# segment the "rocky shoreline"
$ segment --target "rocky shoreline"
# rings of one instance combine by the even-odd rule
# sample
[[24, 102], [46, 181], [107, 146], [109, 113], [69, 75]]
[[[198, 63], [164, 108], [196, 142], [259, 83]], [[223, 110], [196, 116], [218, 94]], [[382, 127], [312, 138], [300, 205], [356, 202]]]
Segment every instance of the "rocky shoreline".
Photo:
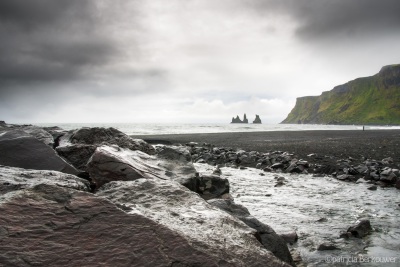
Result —
[[[310, 155], [304, 160], [293, 153], [279, 151], [261, 152], [195, 142], [179, 143], [155, 138], [144, 140], [131, 137], [113, 128], [84, 128], [68, 131], [56, 127], [44, 128], [28, 125], [11, 125], [0, 121], [0, 212], [2, 216], [0, 220], [0, 263], [5, 265], [26, 266], [79, 266], [96, 266], [100, 264], [120, 266], [290, 266], [303, 265], [297, 252], [290, 253], [287, 244], [297, 241], [296, 233], [280, 236], [269, 226], [252, 216], [244, 206], [236, 203], [230, 194], [229, 180], [221, 175], [219, 167], [226, 166], [240, 169], [255, 167], [265, 172], [282, 173], [312, 173], [317, 176], [332, 175], [341, 180], [355, 181], [362, 179], [376, 186], [399, 186], [399, 172], [393, 159], [374, 160], [369, 159], [355, 166], [350, 158], [332, 161], [334, 165], [318, 165], [319, 155]], [[193, 162], [215, 165], [214, 173], [198, 173]], [[343, 233], [343, 238], [363, 238], [356, 230], [351, 228]], [[329, 245], [323, 244], [319, 250], [329, 250]]]
[[198, 173], [193, 165], [190, 151], [184, 146], [153, 146], [139, 139], [134, 139], [113, 128], [84, 128], [66, 132], [58, 127], [42, 128], [30, 125], [12, 125], [0, 122], [0, 210], [0, 264], [7, 266], [94, 266], [102, 265], [123, 266], [296, 266], [283, 238], [275, 233], [273, 229], [250, 215], [246, 208], [235, 203], [229, 194], [229, 181], [216, 175]]
[[390, 130], [378, 131], [320, 131], [231, 133], [174, 135], [140, 136], [150, 143], [176, 144], [183, 144], [189, 148], [194, 161], [214, 165], [238, 168], [252, 167], [261, 169], [266, 172], [312, 174], [316, 177], [321, 176], [331, 176], [341, 180], [352, 182], [367, 181], [373, 185], [384, 187], [395, 187], [400, 189], [400, 138], [400, 130]]

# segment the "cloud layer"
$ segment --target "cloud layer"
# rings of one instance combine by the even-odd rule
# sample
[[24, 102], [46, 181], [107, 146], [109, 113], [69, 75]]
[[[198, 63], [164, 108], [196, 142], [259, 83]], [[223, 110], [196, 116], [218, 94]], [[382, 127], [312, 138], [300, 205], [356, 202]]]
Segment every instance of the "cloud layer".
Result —
[[262, 0], [226, 0], [216, 1], [206, 0], [136, 1], [44, 0], [1, 0], [0, 5], [0, 48], [2, 52], [0, 59], [0, 119], [14, 122], [229, 122], [233, 115], [245, 113], [258, 113], [267, 123], [277, 123], [285, 118], [299, 96], [320, 94], [336, 85], [361, 76], [374, 75], [382, 65], [399, 63], [400, 55], [396, 45], [400, 40], [400, 2], [396, 0]]

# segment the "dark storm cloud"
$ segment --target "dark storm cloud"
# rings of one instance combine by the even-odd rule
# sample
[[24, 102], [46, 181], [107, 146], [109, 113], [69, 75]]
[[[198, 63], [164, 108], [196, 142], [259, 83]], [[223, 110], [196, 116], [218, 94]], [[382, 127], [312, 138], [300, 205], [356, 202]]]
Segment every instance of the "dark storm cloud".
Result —
[[373, 34], [391, 34], [400, 32], [400, 1], [396, 0], [285, 0], [281, 1], [275, 0], [264, 1], [258, 0], [251, 0], [246, 3], [258, 12], [267, 13], [270, 15], [275, 13], [289, 15], [298, 25], [296, 33], [300, 37], [305, 39], [310, 38], [314, 39], [327, 38], [366, 36]]
[[4, 0], [0, 2], [0, 21], [3, 23], [8, 23], [17, 27], [20, 27], [28, 31], [41, 26], [46, 26], [59, 23], [61, 21], [67, 21], [73, 18], [78, 20], [88, 15], [88, 12], [91, 8], [90, 2], [86, 1], [72, 0], [53, 1], [49, 0], [34, 0], [30, 1], [20, 0]]
[[3, 86], [15, 83], [41, 82], [52, 81], [62, 81], [81, 78], [84, 69], [101, 65], [109, 61], [117, 52], [111, 39], [104, 33], [98, 30], [101, 22], [94, 6], [95, 1], [75, 0], [63, 0], [59, 1], [47, 0], [1, 0], [0, 5], [0, 49], [2, 53], [0, 60], [0, 82]]

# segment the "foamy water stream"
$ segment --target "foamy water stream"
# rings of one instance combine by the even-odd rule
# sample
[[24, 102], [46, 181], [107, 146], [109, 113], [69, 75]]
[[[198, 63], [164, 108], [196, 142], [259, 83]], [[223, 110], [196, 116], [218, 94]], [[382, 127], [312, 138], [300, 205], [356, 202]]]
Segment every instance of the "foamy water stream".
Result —
[[[368, 190], [369, 184], [363, 183], [358, 184], [340, 181], [330, 177], [323, 177], [317, 178], [310, 175], [296, 175], [265, 173], [261, 170], [249, 168], [242, 170], [226, 168], [221, 168], [224, 177], [229, 178], [231, 193], [236, 202], [247, 207], [252, 214], [261, 221], [273, 227], [277, 233], [297, 232], [299, 240], [293, 247], [300, 253], [304, 261], [309, 266], [400, 266], [400, 190], [393, 188], [379, 188], [375, 191]], [[359, 219], [368, 218], [374, 230], [372, 234], [362, 239], [352, 238], [346, 240], [339, 237], [341, 231], [345, 231]], [[333, 243], [339, 250], [319, 251], [315, 249], [322, 243]], [[209, 172], [214, 168], [206, 164], [195, 163], [196, 169], [200, 172]], [[285, 182], [283, 186], [276, 187], [276, 176], [281, 176], [285, 178]], [[380, 261], [395, 259], [395, 263], [383, 263]]]

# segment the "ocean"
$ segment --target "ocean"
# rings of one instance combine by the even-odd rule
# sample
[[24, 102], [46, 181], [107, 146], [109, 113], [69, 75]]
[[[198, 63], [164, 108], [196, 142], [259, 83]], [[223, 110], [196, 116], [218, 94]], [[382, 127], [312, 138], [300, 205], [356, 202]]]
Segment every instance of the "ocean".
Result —
[[[147, 123], [149, 124], [137, 123], [37, 123], [34, 125], [43, 126], [58, 126], [66, 130], [70, 130], [85, 127], [113, 127], [129, 135], [143, 135], [176, 134], [210, 133], [237, 132], [277, 131], [294, 131], [317, 130], [362, 130], [363, 126], [357, 125], [325, 125], [303, 124], [232, 124], [228, 123], [224, 124], [210, 124], [206, 123], [188, 124], [179, 123], [174, 124], [160, 123]], [[376, 129], [400, 129], [400, 126], [365, 126], [365, 130]]]

